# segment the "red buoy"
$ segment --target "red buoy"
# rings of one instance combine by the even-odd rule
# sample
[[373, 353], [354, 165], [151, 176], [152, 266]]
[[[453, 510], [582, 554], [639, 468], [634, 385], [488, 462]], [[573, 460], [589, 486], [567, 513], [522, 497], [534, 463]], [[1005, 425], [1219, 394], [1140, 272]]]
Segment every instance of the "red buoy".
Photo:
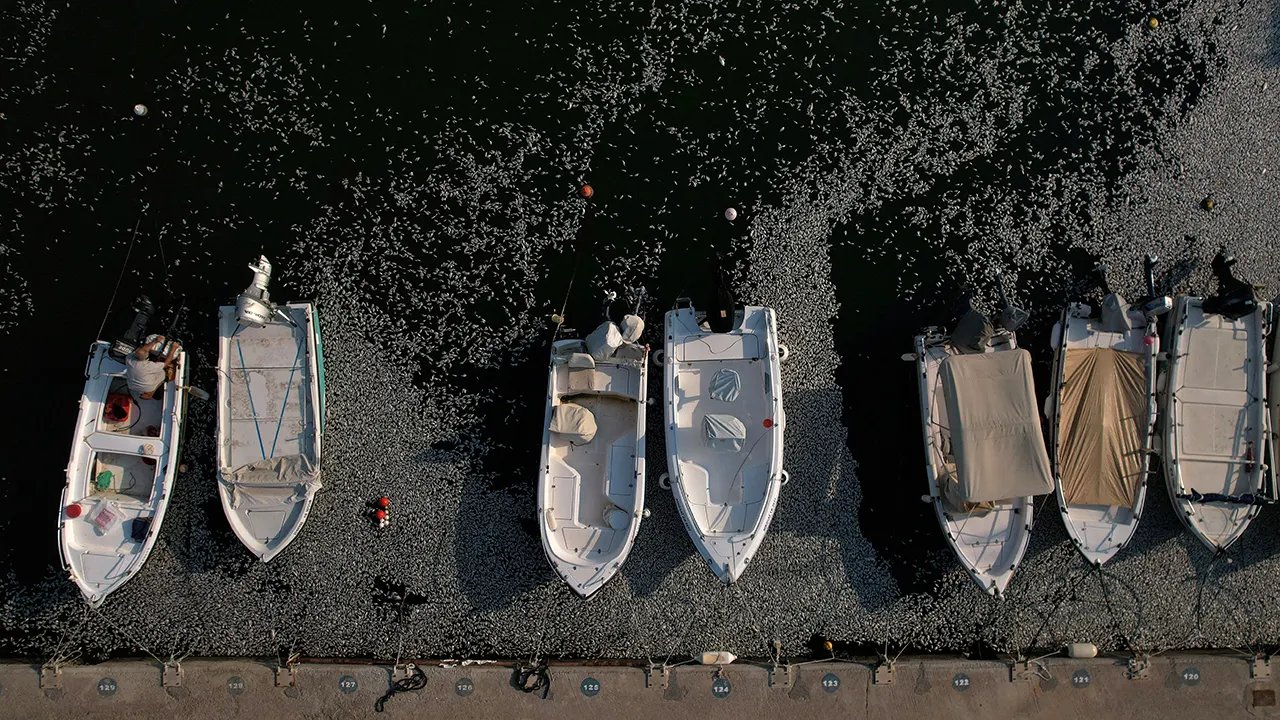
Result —
[[74, 519], [79, 517], [83, 511], [79, 503], [66, 506], [65, 511], [68, 518]]
[[388, 497], [384, 496], [377, 499], [376, 503], [377, 507], [384, 509], [388, 509], [390, 505], [390, 501]]
[[592, 186], [588, 184], [584, 184], [581, 188], [581, 193], [582, 197], [587, 198], [591, 198], [594, 193]]
[[767, 429], [771, 429], [774, 425], [773, 419], [769, 418], [765, 418], [763, 421], [763, 427]]
[[374, 520], [381, 522], [387, 518], [387, 511], [380, 509], [374, 511]]

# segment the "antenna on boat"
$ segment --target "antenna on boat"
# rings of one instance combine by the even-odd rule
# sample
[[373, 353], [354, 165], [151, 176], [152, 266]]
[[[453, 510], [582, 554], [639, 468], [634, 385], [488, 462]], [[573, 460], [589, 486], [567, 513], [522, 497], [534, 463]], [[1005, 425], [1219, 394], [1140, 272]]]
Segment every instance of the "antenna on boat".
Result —
[[247, 267], [255, 273], [251, 285], [237, 296], [236, 309], [237, 321], [240, 325], [258, 327], [264, 327], [274, 318], [278, 317], [293, 327], [297, 327], [292, 318], [270, 301], [270, 296], [267, 287], [271, 277], [272, 267], [265, 255], [260, 255], [256, 263], [252, 263]]
[[1028, 311], [1011, 303], [1008, 297], [1002, 273], [997, 273], [996, 277], [998, 290], [1002, 306], [1000, 320], [1000, 326], [1011, 332], [1015, 331], [1029, 319]]
[[1173, 305], [1172, 298], [1166, 295], [1158, 295], [1156, 290], [1155, 275], [1155, 268], [1160, 258], [1147, 253], [1144, 259], [1144, 279], [1147, 293], [1145, 297], [1140, 300], [1141, 310], [1146, 317], [1153, 318], [1165, 314], [1172, 310]]
[[1098, 276], [1099, 286], [1104, 295], [1109, 295], [1114, 293], [1109, 284], [1109, 270], [1107, 266], [1104, 262], [1099, 261], [1095, 265], [1094, 269]]

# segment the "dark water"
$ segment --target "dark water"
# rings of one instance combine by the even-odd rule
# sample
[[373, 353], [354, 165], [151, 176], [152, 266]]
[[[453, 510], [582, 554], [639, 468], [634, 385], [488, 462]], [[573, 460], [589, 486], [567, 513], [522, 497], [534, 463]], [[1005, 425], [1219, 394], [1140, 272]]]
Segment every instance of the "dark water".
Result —
[[[857, 187], [813, 190], [814, 203], [832, 205], [856, 190], [863, 199], [828, 229], [839, 314], [833, 319], [849, 445], [861, 479], [860, 525], [904, 593], [931, 591], [946, 549], [926, 504], [912, 367], [900, 359], [917, 327], [942, 322], [965, 285], [992, 300], [995, 270], [1011, 274], [1016, 297], [1037, 312], [1021, 343], [1036, 350], [1041, 387], [1048, 371], [1044, 340], [1067, 285], [1095, 259], [1081, 247], [1093, 221], [1090, 197], [1119, 198], [1136, 152], [1194, 108], [1217, 62], [1212, 29], [1189, 29], [1123, 68], [1103, 51], [1156, 13], [1176, 28], [1182, 4], [1068, 2], [1050, 10], [994, 3], [805, 3], [783, 10], [767, 4], [400, 4], [105, 4], [63, 9], [16, 1], [3, 8], [0, 37], [13, 50], [0, 75], [0, 151], [18, 170], [0, 176], [4, 261], [17, 298], [4, 318], [6, 390], [0, 551], [19, 581], [33, 581], [57, 564], [53, 524], [85, 354], [124, 267], [117, 309], [139, 291], [189, 309], [183, 330], [198, 385], [213, 386], [215, 309], [245, 285], [249, 258], [324, 255], [328, 219], [360, 216], [369, 228], [404, 227], [395, 253], [370, 246], [365, 267], [277, 262], [276, 298], [298, 297], [323, 284], [309, 270], [368, 275], [364, 298], [394, 309], [411, 324], [433, 322], [415, 303], [437, 291], [431, 271], [456, 261], [476, 271], [468, 311], [500, 323], [569, 307], [571, 319], [595, 313], [601, 282], [626, 277], [647, 287], [650, 324], [679, 296], [704, 297], [716, 267], [743, 279], [753, 260], [740, 252], [755, 207], [783, 203], [797, 183], [854, 164], [895, 142], [920, 153], [859, 164]], [[508, 360], [477, 369], [467, 382], [494, 390], [485, 433], [492, 447], [478, 470], [520, 497], [536, 458], [543, 356], [514, 347]], [[434, 188], [402, 206], [361, 198], [362, 178], [418, 172], [466, 177], [455, 189]], [[507, 280], [503, 237], [542, 236], [536, 274]], [[547, 218], [575, 200], [583, 181], [596, 188], [573, 232], [562, 236]], [[487, 156], [525, 155], [515, 179], [469, 173], [469, 161]], [[456, 374], [430, 348], [413, 357], [423, 387]], [[494, 243], [466, 252], [430, 233], [461, 226]], [[360, 238], [356, 231], [330, 238], [334, 258]], [[975, 96], [983, 114], [949, 112]], [[722, 218], [728, 206], [743, 208], [737, 223]], [[467, 192], [486, 198], [478, 214]]]

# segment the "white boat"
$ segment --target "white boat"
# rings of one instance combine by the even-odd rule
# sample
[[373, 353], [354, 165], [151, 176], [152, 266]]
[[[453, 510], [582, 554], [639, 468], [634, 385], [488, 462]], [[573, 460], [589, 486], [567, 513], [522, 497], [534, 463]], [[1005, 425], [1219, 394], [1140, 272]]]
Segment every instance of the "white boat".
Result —
[[628, 315], [621, 330], [613, 322], [605, 322], [585, 340], [569, 339], [555, 341], [551, 349], [538, 495], [543, 549], [554, 570], [579, 594], [588, 598], [617, 573], [631, 550], [643, 516], [645, 481], [645, 444], [648, 348], [636, 343], [644, 326], [638, 317]]
[[1017, 347], [1014, 331], [1006, 329], [993, 330], [984, 317], [971, 310], [951, 336], [931, 327], [915, 338], [914, 360], [917, 366], [929, 497], [949, 545], [979, 587], [993, 596], [1002, 596], [1027, 548], [1033, 523], [1034, 496], [1053, 492], [1053, 483], [1037, 410], [1029, 353]]
[[[1266, 365], [1264, 340], [1267, 333], [1268, 304], [1253, 302], [1251, 287], [1240, 283], [1233, 293], [1229, 278], [1219, 295], [1210, 298], [1179, 296], [1171, 315], [1166, 343], [1168, 354], [1163, 434], [1165, 473], [1175, 510], [1189, 530], [1209, 548], [1219, 553], [1238, 540], [1260, 509], [1266, 476], [1264, 451], [1269, 440], [1269, 420], [1265, 400]], [[1214, 264], [1221, 280], [1229, 277], [1229, 263], [1221, 254]]]
[[320, 465], [324, 417], [324, 376], [318, 312], [311, 303], [293, 303], [277, 306], [271, 302], [266, 288], [272, 269], [264, 256], [249, 268], [255, 272], [253, 283], [239, 298], [236, 305], [219, 307], [218, 437], [218, 490], [229, 525], [243, 544], [264, 563], [271, 560], [291, 543], [303, 526], [321, 484]]
[[1052, 389], [1046, 406], [1055, 474], [1056, 496], [1064, 524], [1077, 549], [1092, 564], [1100, 567], [1130, 542], [1141, 518], [1147, 491], [1157, 418], [1156, 376], [1159, 347], [1156, 316], [1169, 310], [1171, 300], [1154, 297], [1150, 273], [1155, 261], [1148, 259], [1148, 298], [1133, 306], [1104, 286], [1106, 293], [1098, 313], [1086, 303], [1070, 303], [1052, 332], [1051, 343], [1056, 353]]
[[149, 556], [160, 530], [175, 481], [186, 409], [187, 360], [185, 351], [175, 356], [175, 381], [165, 383], [161, 394], [148, 400], [131, 396], [126, 380], [122, 353], [111, 353], [112, 345], [103, 340], [91, 345], [65, 486], [62, 493], [59, 520], [59, 549], [62, 563], [90, 606], [96, 608], [111, 594], [136, 574]]
[[712, 332], [687, 299], [681, 299], [665, 318], [665, 344], [662, 359], [665, 371], [664, 397], [669, 479], [681, 517], [697, 549], [724, 584], [737, 580], [756, 553], [771, 523], [781, 487], [789, 478], [783, 467], [785, 418], [779, 367], [786, 350], [778, 344], [775, 314], [771, 308], [747, 306], [725, 311], [726, 332]]

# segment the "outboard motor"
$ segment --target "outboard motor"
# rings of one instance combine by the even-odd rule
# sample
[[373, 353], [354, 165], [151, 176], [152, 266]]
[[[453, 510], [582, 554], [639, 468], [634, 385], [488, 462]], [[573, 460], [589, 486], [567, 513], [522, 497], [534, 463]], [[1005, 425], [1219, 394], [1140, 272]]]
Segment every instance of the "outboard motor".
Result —
[[290, 325], [294, 324], [291, 318], [270, 301], [270, 296], [267, 287], [271, 277], [272, 267], [266, 256], [260, 256], [255, 264], [251, 264], [247, 267], [255, 273], [251, 284], [237, 297], [236, 306], [237, 322], [241, 325], [255, 327], [264, 327], [271, 322], [274, 317], [279, 317]]
[[962, 299], [962, 312], [951, 334], [950, 339], [952, 346], [961, 353], [980, 353], [984, 351], [993, 333], [993, 328], [987, 317], [972, 306], [972, 296], [966, 293]]
[[1022, 308], [1014, 305], [1008, 299], [1002, 275], [997, 275], [997, 283], [1002, 307], [999, 326], [1010, 332], [1016, 332], [1029, 318], [1029, 312]]
[[1237, 319], [1253, 313], [1258, 308], [1253, 286], [1249, 283], [1235, 277], [1231, 269], [1237, 261], [1233, 256], [1227, 254], [1225, 246], [1220, 248], [1212, 263], [1212, 270], [1218, 281], [1218, 293], [1204, 300], [1203, 307], [1205, 312], [1219, 314], [1230, 319]]
[[139, 347], [144, 344], [147, 333], [147, 328], [155, 312], [155, 308], [149, 298], [144, 295], [140, 295], [130, 308], [121, 312], [117, 326], [119, 329], [109, 350], [109, 354], [113, 359], [122, 362]]
[[1139, 309], [1147, 318], [1156, 318], [1171, 311], [1173, 307], [1173, 299], [1166, 295], [1157, 295], [1154, 271], [1158, 261], [1157, 257], [1147, 254], [1144, 260], [1144, 276], [1146, 288], [1146, 295], [1138, 300]]
[[1099, 286], [1104, 293], [1099, 315], [1102, 329], [1108, 332], [1125, 333], [1133, 329], [1133, 325], [1129, 315], [1130, 306], [1123, 296], [1113, 290], [1109, 283], [1109, 274], [1107, 266], [1100, 261], [1095, 267], [1098, 278]]
[[722, 333], [733, 331], [737, 305], [723, 270], [718, 270], [713, 300], [708, 307], [705, 318], [711, 332]]

